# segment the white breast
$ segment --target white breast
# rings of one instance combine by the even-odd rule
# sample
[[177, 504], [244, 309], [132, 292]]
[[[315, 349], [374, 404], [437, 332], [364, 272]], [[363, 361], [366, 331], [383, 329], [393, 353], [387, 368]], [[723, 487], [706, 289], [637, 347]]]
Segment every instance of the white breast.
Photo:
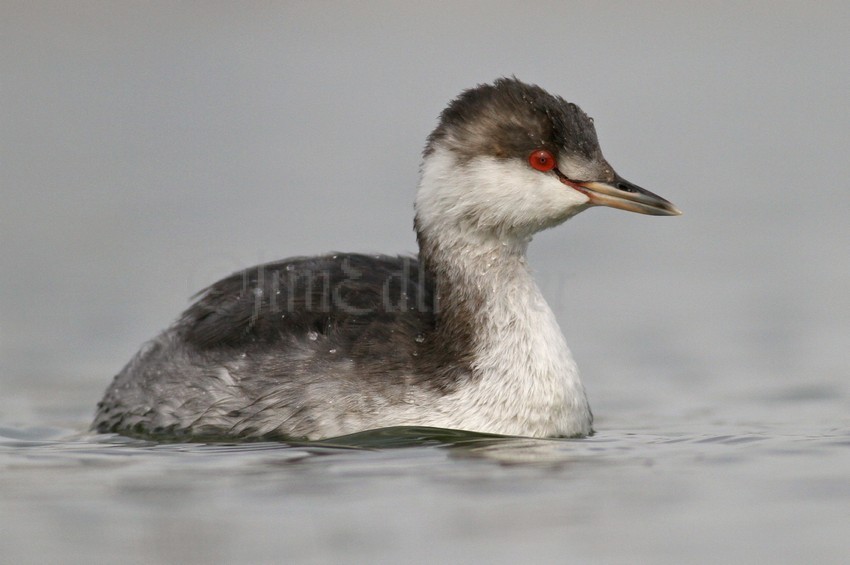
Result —
[[481, 282], [485, 295], [491, 298], [478, 314], [475, 353], [472, 382], [444, 399], [452, 427], [513, 435], [546, 436], [577, 436], [590, 434], [592, 418], [578, 370], [555, 318], [529, 273], [524, 261], [509, 268], [505, 264]]

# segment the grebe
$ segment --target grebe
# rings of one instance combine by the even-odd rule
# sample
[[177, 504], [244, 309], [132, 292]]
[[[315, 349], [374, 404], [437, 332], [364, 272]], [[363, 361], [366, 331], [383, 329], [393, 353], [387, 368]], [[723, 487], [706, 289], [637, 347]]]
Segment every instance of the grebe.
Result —
[[276, 438], [320, 439], [382, 427], [415, 425], [534, 437], [583, 436], [592, 433], [592, 416], [577, 368], [553, 314], [533, 280], [525, 255], [533, 233], [558, 225], [590, 206], [603, 205], [651, 215], [680, 215], [672, 203], [619, 177], [603, 157], [591, 118], [572, 103], [511, 77], [464, 91], [442, 112], [437, 128], [428, 137], [415, 204], [414, 225], [420, 249], [419, 257], [348, 254], [293, 258], [252, 267], [208, 287], [171, 327], [146, 345], [114, 379], [98, 406], [93, 428], [98, 431], [155, 437], [243, 439]]

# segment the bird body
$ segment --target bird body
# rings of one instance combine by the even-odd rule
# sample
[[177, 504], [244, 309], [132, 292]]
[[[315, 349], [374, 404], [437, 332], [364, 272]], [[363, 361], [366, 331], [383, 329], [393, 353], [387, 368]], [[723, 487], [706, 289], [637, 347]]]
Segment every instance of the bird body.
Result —
[[94, 427], [99, 431], [162, 437], [205, 437], [239, 439], [275, 437], [319, 439], [382, 427], [412, 425], [538, 437], [583, 436], [592, 432], [592, 416], [576, 366], [555, 317], [533, 279], [525, 254], [533, 233], [560, 224], [591, 205], [606, 205], [658, 216], [679, 214], [669, 202], [618, 177], [602, 156], [591, 120], [576, 106], [515, 79], [503, 79], [463, 92], [444, 112], [426, 147], [415, 207], [415, 224], [420, 250], [419, 257], [372, 256], [340, 253], [315, 258], [298, 258], [257, 266], [219, 281], [206, 290], [176, 323], [151, 342], [116, 376], [98, 407]]

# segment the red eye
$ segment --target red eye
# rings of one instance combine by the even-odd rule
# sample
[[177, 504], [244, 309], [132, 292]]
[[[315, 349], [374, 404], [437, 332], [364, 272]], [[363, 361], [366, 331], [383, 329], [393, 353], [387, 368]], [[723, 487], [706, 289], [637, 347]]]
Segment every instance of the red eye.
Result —
[[556, 161], [551, 152], [543, 149], [539, 149], [531, 153], [529, 157], [529, 162], [530, 166], [537, 170], [544, 172], [552, 170], [556, 165]]

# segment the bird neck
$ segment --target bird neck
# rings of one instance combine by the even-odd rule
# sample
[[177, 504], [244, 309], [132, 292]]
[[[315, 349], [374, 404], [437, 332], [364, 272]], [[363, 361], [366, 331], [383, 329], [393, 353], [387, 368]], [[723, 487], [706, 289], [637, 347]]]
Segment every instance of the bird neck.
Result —
[[485, 228], [447, 206], [451, 199], [443, 196], [460, 191], [462, 187], [438, 184], [452, 180], [444, 174], [435, 175], [426, 165], [417, 198], [415, 225], [420, 248], [420, 261], [434, 284], [436, 303], [436, 342], [467, 368], [472, 384], [459, 390], [453, 413], [475, 415], [468, 421], [462, 418], [453, 424], [478, 429], [479, 417], [495, 423], [487, 428], [498, 433], [538, 435], [583, 435], [591, 432], [591, 416], [575, 364], [554, 315], [532, 277], [526, 255], [530, 235]]
[[515, 234], [498, 225], [487, 224], [480, 220], [481, 206], [475, 204], [475, 198], [487, 198], [480, 194], [482, 184], [486, 182], [487, 174], [476, 176], [474, 167], [462, 166], [453, 152], [437, 146], [425, 158], [416, 200], [414, 225], [420, 249], [420, 261], [434, 282], [438, 326], [446, 343], [461, 343], [478, 347], [488, 339], [481, 332], [490, 309], [484, 306], [509, 298], [513, 308], [523, 308], [521, 297], [538, 294], [527, 265], [526, 250], [531, 238], [529, 234]]
[[[426, 229], [419, 231], [420, 259], [434, 282], [437, 302], [437, 329], [439, 343], [448, 350], [467, 353], [467, 364], [473, 385], [459, 391], [457, 414], [469, 413], [493, 423], [488, 429], [501, 434], [583, 436], [591, 432], [591, 415], [577, 369], [554, 315], [532, 277], [526, 258], [527, 241], [501, 241], [497, 238], [447, 231], [434, 233]], [[462, 426], [479, 426], [479, 421], [475, 419], [455, 423]]]

